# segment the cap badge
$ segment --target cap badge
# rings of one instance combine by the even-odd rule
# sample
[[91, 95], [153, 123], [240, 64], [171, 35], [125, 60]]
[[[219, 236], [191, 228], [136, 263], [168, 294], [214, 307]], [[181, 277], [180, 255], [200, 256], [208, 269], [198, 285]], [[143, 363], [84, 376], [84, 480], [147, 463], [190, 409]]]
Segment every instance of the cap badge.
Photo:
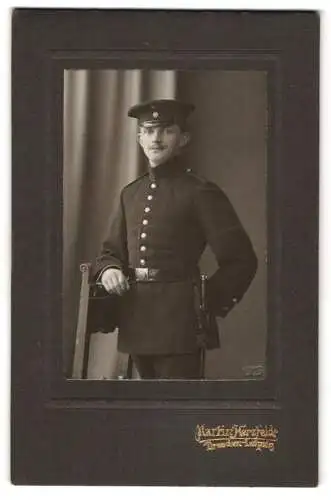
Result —
[[152, 114], [153, 118], [155, 119], [159, 118], [159, 113], [156, 111], [155, 110]]

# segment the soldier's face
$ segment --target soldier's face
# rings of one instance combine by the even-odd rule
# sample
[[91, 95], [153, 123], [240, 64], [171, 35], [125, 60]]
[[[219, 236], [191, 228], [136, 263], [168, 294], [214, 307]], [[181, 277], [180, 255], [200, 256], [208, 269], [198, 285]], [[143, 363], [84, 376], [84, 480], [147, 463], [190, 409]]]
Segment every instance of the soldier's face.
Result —
[[158, 126], [150, 125], [146, 126], [142, 125], [139, 132], [138, 137], [139, 142], [151, 166], [154, 167], [165, 162], [178, 153], [181, 148], [189, 141], [189, 135], [181, 131], [180, 127], [176, 124], [172, 125], [166, 126], [156, 125]]

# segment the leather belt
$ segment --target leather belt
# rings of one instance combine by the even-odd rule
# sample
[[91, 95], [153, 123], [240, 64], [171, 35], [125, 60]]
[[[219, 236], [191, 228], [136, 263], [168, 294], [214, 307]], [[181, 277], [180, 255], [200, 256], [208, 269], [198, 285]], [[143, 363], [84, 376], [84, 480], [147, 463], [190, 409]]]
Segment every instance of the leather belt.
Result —
[[184, 272], [186, 271], [163, 270], [151, 268], [135, 268], [130, 270], [130, 278], [138, 282], [175, 282], [188, 280], [193, 278], [194, 273]]

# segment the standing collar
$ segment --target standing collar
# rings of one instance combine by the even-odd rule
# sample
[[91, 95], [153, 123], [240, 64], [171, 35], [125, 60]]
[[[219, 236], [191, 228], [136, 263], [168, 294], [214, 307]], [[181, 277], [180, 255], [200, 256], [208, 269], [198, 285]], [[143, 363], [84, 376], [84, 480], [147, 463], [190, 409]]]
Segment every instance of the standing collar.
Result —
[[149, 176], [151, 180], [162, 177], [169, 177], [177, 175], [181, 173], [185, 170], [184, 160], [178, 156], [176, 156], [161, 164], [155, 167], [148, 166], [148, 170]]

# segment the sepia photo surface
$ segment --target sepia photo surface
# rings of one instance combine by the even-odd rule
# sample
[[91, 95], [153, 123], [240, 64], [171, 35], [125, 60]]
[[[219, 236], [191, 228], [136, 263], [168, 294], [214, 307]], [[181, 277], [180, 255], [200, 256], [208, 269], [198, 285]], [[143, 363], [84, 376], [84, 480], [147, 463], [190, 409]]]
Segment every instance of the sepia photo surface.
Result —
[[[146, 174], [148, 163], [137, 138], [139, 128], [136, 120], [128, 116], [129, 109], [140, 103], [166, 99], [172, 99], [192, 104], [195, 109], [186, 120], [190, 139], [177, 160], [184, 163], [189, 175], [201, 182], [210, 182], [218, 186], [227, 197], [251, 243], [257, 259], [257, 269], [244, 294], [224, 317], [216, 316], [219, 345], [204, 352], [204, 378], [208, 380], [231, 380], [264, 379], [266, 372], [267, 322], [267, 234], [268, 110], [267, 73], [261, 70], [193, 70], [189, 71], [165, 70], [68, 69], [64, 71], [63, 135], [63, 348], [64, 370], [68, 378], [78, 378], [73, 373], [78, 348], [81, 352], [82, 378], [101, 380], [127, 378], [129, 353], [117, 349], [121, 328], [108, 332], [93, 332], [86, 335], [83, 346], [76, 342], [78, 330], [82, 330], [82, 264], [94, 265], [100, 253], [118, 206], [123, 188]], [[218, 270], [217, 257], [208, 241], [199, 262], [200, 273], [209, 277]], [[131, 378], [141, 379], [139, 372], [133, 362]], [[162, 324], [155, 331], [155, 336], [162, 335]], [[153, 313], [152, 307], [144, 312], [145, 317]]]

